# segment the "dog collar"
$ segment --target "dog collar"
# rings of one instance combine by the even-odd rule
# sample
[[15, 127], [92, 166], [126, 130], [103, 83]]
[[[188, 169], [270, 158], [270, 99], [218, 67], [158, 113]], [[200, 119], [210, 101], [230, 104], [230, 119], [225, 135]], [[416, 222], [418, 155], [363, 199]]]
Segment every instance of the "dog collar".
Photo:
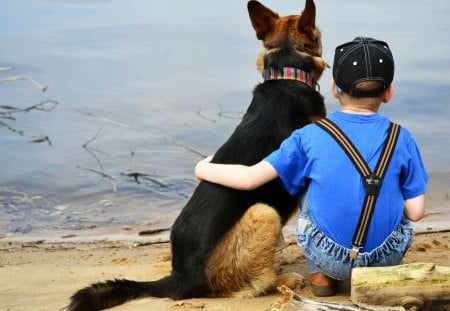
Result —
[[296, 80], [302, 82], [306, 84], [312, 88], [314, 88], [315, 84], [311, 75], [305, 71], [296, 68], [288, 67], [283, 67], [279, 68], [275, 67], [266, 67], [262, 73], [264, 81], [273, 80]]

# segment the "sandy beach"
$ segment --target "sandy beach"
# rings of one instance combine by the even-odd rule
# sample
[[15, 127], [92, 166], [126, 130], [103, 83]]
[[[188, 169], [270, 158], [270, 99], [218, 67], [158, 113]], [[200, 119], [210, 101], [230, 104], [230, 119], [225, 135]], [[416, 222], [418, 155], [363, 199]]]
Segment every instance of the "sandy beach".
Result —
[[[93, 282], [114, 278], [126, 278], [138, 280], [153, 280], [169, 274], [170, 268], [170, 245], [167, 241], [167, 233], [145, 239], [136, 235], [136, 241], [133, 241], [131, 232], [127, 240], [109, 239], [81, 242], [73, 237], [67, 237], [58, 242], [36, 241], [0, 242], [0, 310], [63, 310], [69, 301], [69, 297], [77, 290]], [[131, 302], [113, 309], [116, 310], [263, 310], [280, 297], [278, 292], [266, 296], [252, 299], [234, 298], [210, 299], [193, 299], [178, 301], [167, 299], [148, 298]], [[432, 262], [438, 265], [449, 265], [450, 259], [449, 249], [450, 241], [450, 232], [439, 233], [418, 233], [412, 246], [403, 263], [422, 262]], [[289, 246], [282, 250], [280, 258], [280, 271], [295, 271], [305, 275], [306, 271], [305, 259], [294, 242], [293, 236], [285, 235]], [[349, 290], [343, 286], [336, 296], [324, 299], [331, 302], [349, 303]], [[307, 284], [303, 289], [296, 291], [306, 298], [314, 298]], [[434, 310], [447, 310], [442, 306]]]
[[[37, 231], [30, 234], [9, 234], [0, 236], [0, 311], [32, 311], [64, 310], [74, 292], [94, 282], [117, 278], [124, 278], [138, 280], [156, 280], [170, 273], [171, 268], [169, 234], [170, 223], [164, 223], [164, 229], [151, 224], [108, 228], [86, 228], [82, 230], [66, 231]], [[448, 189], [450, 182], [450, 174], [446, 173], [439, 174], [435, 173], [430, 181], [427, 197], [427, 210], [425, 218], [413, 224], [416, 233], [413, 244], [404, 259], [404, 263], [430, 262], [442, 266], [450, 266], [450, 203]], [[264, 310], [282, 296], [276, 292], [263, 297], [248, 299], [243, 298], [195, 299], [176, 301], [169, 299], [148, 298], [127, 303], [111, 310], [167, 310], [171, 311], [192, 310], [236, 311], [245, 310], [255, 311]], [[306, 276], [306, 265], [304, 256], [296, 244], [292, 233], [296, 225], [296, 217], [293, 217], [283, 229], [287, 247], [282, 250], [279, 257], [279, 272], [293, 271]], [[321, 299], [326, 301], [350, 304], [349, 284], [340, 288], [336, 296]], [[308, 284], [304, 287], [296, 290], [302, 297], [314, 299]], [[450, 310], [450, 305], [434, 307], [432, 311]]]

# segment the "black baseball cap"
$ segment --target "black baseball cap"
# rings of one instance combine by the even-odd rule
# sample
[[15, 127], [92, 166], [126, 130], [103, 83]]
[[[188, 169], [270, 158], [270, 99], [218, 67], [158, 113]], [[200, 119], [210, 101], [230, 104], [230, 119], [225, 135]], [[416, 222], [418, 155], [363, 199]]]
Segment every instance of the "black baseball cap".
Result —
[[[386, 42], [366, 37], [358, 37], [351, 41], [338, 46], [335, 51], [333, 70], [333, 77], [335, 82], [338, 87], [352, 96], [359, 97], [374, 97], [383, 93], [393, 81], [394, 73], [394, 60], [390, 48]], [[370, 90], [361, 90], [356, 87], [357, 84], [366, 81], [380, 81], [383, 86]]]

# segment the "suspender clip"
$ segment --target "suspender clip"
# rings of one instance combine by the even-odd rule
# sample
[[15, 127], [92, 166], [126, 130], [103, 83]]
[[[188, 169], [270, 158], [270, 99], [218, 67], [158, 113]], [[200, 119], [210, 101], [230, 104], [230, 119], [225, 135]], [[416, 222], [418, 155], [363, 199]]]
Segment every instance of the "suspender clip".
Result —
[[373, 173], [366, 176], [365, 176], [363, 180], [366, 194], [367, 195], [377, 196], [381, 186], [382, 179]]
[[359, 253], [360, 247], [354, 246], [352, 246], [352, 248], [350, 252], [350, 255], [349, 255], [351, 259], [357, 259]]

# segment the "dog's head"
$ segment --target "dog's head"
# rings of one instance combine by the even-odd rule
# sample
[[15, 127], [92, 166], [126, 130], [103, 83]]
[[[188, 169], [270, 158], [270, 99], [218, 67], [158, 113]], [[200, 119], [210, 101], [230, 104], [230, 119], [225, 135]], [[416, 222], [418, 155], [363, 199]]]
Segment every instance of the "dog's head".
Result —
[[280, 16], [257, 1], [252, 0], [248, 2], [248, 9], [251, 22], [256, 32], [257, 38], [263, 41], [264, 50], [258, 58], [257, 63], [258, 70], [263, 71], [264, 68], [271, 66], [286, 66], [295, 67], [309, 72], [317, 82], [323, 71], [328, 65], [322, 58], [321, 32], [315, 25], [316, 9], [313, 0], [306, 0], [305, 7], [301, 15]]

